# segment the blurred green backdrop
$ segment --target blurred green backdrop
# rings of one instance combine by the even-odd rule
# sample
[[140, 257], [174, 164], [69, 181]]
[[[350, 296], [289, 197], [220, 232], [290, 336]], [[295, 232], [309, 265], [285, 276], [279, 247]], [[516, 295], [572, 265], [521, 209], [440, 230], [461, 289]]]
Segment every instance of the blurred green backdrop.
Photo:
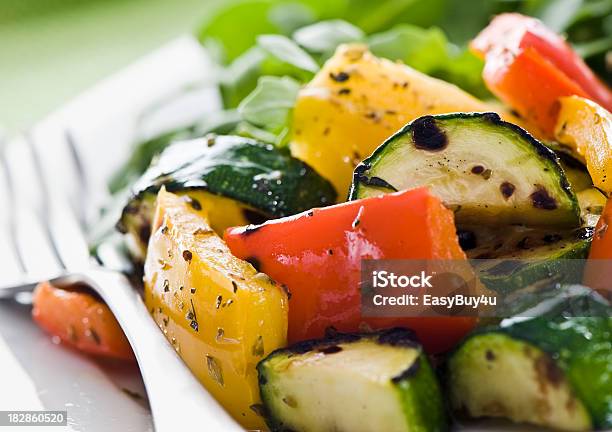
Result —
[[192, 32], [207, 14], [215, 0], [0, 0], [0, 124], [10, 130], [27, 127], [62, 103], [89, 87], [97, 81], [182, 33]]
[[[219, 42], [230, 59], [252, 47], [259, 33], [280, 33], [291, 34], [291, 30], [317, 19], [342, 18], [358, 26], [367, 33], [384, 31], [399, 23], [408, 23], [426, 27], [436, 26], [442, 29], [453, 43], [461, 46], [486, 25], [492, 15], [505, 11], [518, 11], [540, 18], [555, 31], [565, 34], [578, 51], [603, 78], [612, 83], [611, 62], [606, 56], [612, 49], [612, 0], [0, 0], [0, 124], [13, 130], [27, 127], [64, 102], [110, 74], [180, 34], [196, 31], [200, 38]], [[213, 12], [222, 4], [220, 15], [213, 19]], [[244, 96], [253, 89], [246, 88]]]

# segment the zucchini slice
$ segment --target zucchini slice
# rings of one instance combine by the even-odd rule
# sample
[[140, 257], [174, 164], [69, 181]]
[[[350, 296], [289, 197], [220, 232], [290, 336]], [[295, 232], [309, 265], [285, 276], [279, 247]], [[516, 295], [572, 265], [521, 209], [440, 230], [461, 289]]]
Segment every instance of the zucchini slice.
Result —
[[[478, 276], [483, 284], [488, 288], [502, 294], [508, 294], [530, 286], [549, 286], [559, 283], [571, 284], [580, 283], [583, 277], [584, 265], [589, 253], [593, 232], [593, 228], [586, 227], [566, 233], [561, 232], [545, 233], [540, 230], [534, 230], [514, 231], [521, 234], [514, 239], [514, 249], [509, 251], [507, 245], [502, 245], [498, 251], [492, 251], [485, 257], [489, 259], [472, 261]], [[512, 236], [507, 236], [505, 240], [509, 240]], [[503, 254], [496, 254], [500, 249]]]
[[[447, 363], [446, 373], [451, 407], [464, 415], [472, 417], [502, 417], [518, 422], [526, 422], [554, 429], [579, 431], [612, 428], [612, 308], [605, 300], [587, 288], [578, 286], [560, 287], [555, 297], [542, 302], [539, 308], [542, 313], [532, 318], [503, 320], [500, 326], [481, 330], [468, 337], [451, 355]], [[534, 316], [535, 308], [528, 315]]]
[[535, 226], [577, 227], [581, 218], [577, 199], [554, 153], [518, 126], [502, 121], [496, 113], [457, 113], [422, 117], [411, 122], [376, 149], [373, 154], [356, 167], [349, 198], [357, 199], [426, 185], [455, 212], [458, 224], [472, 223], [483, 224], [523, 224]]
[[333, 204], [336, 199], [336, 193], [332, 185], [303, 162], [292, 157], [287, 151], [243, 137], [210, 135], [198, 139], [176, 142], [167, 147], [136, 183], [117, 227], [121, 232], [128, 233], [137, 247], [138, 255], [144, 256], [148, 239], [156, 194], [163, 185], [169, 192], [189, 194], [195, 207], [204, 209], [213, 228], [219, 233], [230, 226], [261, 222], [266, 219], [286, 216], [304, 211], [311, 208]]
[[268, 425], [272, 431], [293, 431], [297, 432], [318, 431], [356, 432], [381, 431], [413, 431], [432, 432], [446, 430], [447, 424], [439, 386], [427, 358], [409, 330], [397, 328], [368, 334], [339, 334], [325, 339], [306, 341], [285, 349], [275, 351], [258, 365], [260, 389]]

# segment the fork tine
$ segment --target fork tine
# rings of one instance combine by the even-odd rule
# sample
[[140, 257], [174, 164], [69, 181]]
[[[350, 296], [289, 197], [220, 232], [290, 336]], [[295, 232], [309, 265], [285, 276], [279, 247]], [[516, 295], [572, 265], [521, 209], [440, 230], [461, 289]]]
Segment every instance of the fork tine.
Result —
[[[65, 268], [71, 270], [82, 269], [89, 265], [89, 250], [79, 222], [69, 206], [68, 197], [60, 187], [53, 187], [53, 177], [57, 175], [53, 166], [42, 157], [38, 146], [32, 135], [28, 134], [26, 138], [36, 170], [37, 181], [44, 196], [44, 215], [43, 222], [52, 242], [55, 252]], [[67, 170], [61, 174], [65, 175], [71, 171]]]
[[[0, 267], [2, 271], [2, 280], [9, 281], [9, 285], [16, 284], [22, 279], [25, 272], [25, 268], [20, 258], [16, 252], [14, 229], [14, 222], [9, 211], [0, 211], [0, 237], [3, 241], [0, 241]], [[7, 183], [8, 179], [3, 160], [1, 156], [4, 140], [0, 135], [0, 202], [4, 203], [6, 208], [12, 207], [12, 202], [8, 192]]]
[[83, 229], [86, 229], [89, 199], [88, 191], [89, 185], [84, 164], [79, 152], [75, 137], [71, 131], [66, 130], [65, 135], [65, 140], [70, 156], [71, 161], [76, 173], [77, 187], [77, 192], [76, 196], [77, 204], [76, 209], [77, 217]]
[[1, 156], [6, 178], [5, 183], [9, 199], [7, 209], [10, 218], [15, 250], [23, 268], [30, 279], [41, 278], [47, 278], [59, 275], [62, 271], [62, 266], [57, 254], [49, 238], [48, 233], [40, 219], [42, 194], [33, 180], [36, 175], [27, 146], [22, 139], [9, 144]]

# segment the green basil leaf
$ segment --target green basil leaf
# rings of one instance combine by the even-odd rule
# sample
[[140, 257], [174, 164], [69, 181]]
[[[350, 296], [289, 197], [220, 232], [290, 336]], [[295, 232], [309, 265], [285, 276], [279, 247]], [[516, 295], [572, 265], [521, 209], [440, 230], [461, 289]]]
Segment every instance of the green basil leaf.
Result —
[[199, 39], [204, 42], [210, 39], [223, 48], [226, 62], [232, 61], [255, 44], [257, 35], [267, 33], [275, 33], [280, 31], [279, 27], [269, 19], [271, 10], [275, 7], [277, 2], [266, 0], [253, 0], [249, 1], [233, 2], [219, 9], [208, 17], [207, 22], [202, 25], [198, 32]]
[[310, 25], [299, 29], [293, 35], [293, 39], [300, 45], [309, 51], [317, 53], [325, 53], [333, 50], [339, 45], [343, 43], [353, 42], [362, 40], [365, 36], [363, 31], [357, 27], [343, 20], [329, 20]]
[[206, 45], [213, 43], [222, 48], [224, 65], [229, 63], [245, 52], [255, 44], [257, 36], [264, 34], [282, 34], [289, 35], [298, 28], [322, 19], [329, 19], [344, 15], [349, 6], [349, 0], [248, 0], [232, 1], [226, 0], [217, 6], [213, 13], [209, 14], [206, 20], [197, 31], [198, 39]]
[[241, 101], [255, 89], [258, 79], [262, 76], [288, 76], [302, 83], [309, 81], [312, 77], [312, 72], [307, 71], [285, 62], [270, 54], [262, 48], [258, 46], [254, 46], [236, 59], [227, 67], [222, 70], [219, 76], [219, 83], [225, 109], [226, 108], [233, 108], [238, 106]]
[[235, 133], [238, 135], [254, 139], [261, 142], [273, 144], [277, 144], [277, 135], [264, 129], [257, 127], [250, 123], [243, 121], [237, 125]]
[[425, 73], [430, 73], [448, 62], [449, 55], [448, 48], [448, 42], [443, 32], [437, 28], [424, 29], [410, 25], [399, 25], [390, 30], [372, 35], [368, 40], [368, 44], [371, 50], [375, 55], [394, 60], [400, 60], [412, 67]]
[[282, 61], [304, 70], [315, 73], [319, 70], [319, 66], [315, 60], [305, 51], [294, 42], [285, 36], [279, 35], [262, 35], [257, 38], [257, 44], [273, 56]]
[[289, 122], [290, 118], [290, 114], [295, 104], [300, 86], [298, 82], [288, 77], [278, 77], [264, 76], [259, 79], [257, 87], [250, 95], [245, 98], [239, 106], [238, 110], [244, 120], [268, 131], [277, 134], [283, 130]]

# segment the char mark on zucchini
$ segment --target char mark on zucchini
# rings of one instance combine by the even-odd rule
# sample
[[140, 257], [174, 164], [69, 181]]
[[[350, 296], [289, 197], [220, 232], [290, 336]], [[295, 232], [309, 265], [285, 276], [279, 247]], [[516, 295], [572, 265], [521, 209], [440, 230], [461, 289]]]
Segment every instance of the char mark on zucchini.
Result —
[[486, 225], [523, 224], [533, 226], [549, 226], [568, 228], [578, 227], [580, 223], [580, 211], [577, 199], [554, 152], [517, 126], [503, 121], [495, 113], [455, 113], [421, 117], [410, 123], [386, 141], [355, 169], [349, 199], [358, 199], [427, 185], [449, 208], [455, 209], [457, 224], [477, 223]]
[[498, 326], [481, 329], [471, 335], [450, 355], [445, 368], [446, 380], [451, 406], [455, 410], [471, 417], [500, 417], [523, 423], [532, 423], [546, 428], [573, 431], [601, 430], [612, 427], [612, 375], [609, 368], [612, 363], [612, 309], [607, 301], [590, 289], [576, 285], [555, 287], [537, 295], [524, 296], [516, 303], [525, 303], [517, 312], [517, 317], [505, 320]]

